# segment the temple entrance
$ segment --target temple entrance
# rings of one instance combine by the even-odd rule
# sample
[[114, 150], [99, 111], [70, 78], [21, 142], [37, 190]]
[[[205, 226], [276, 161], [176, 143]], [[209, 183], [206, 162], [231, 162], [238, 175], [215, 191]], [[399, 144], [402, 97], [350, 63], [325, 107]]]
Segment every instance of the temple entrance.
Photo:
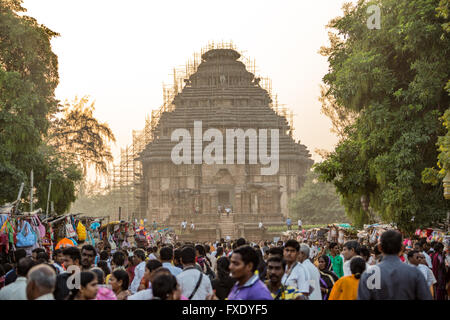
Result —
[[230, 192], [228, 191], [219, 191], [218, 194], [218, 204], [222, 206], [223, 207], [229, 204], [230, 204]]

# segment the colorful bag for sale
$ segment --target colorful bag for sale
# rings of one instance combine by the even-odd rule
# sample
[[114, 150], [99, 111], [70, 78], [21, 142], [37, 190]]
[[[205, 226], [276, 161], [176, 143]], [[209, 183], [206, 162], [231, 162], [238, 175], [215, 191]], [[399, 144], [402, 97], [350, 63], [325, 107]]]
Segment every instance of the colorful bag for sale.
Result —
[[86, 229], [84, 225], [79, 220], [77, 227], [78, 240], [81, 241], [85, 241], [86, 239], [87, 234], [86, 233]]
[[74, 229], [72, 224], [69, 218], [68, 218], [66, 222], [65, 229], [66, 233], [66, 237], [69, 238], [73, 238], [77, 236], [77, 234]]
[[19, 247], [30, 247], [36, 244], [37, 239], [35, 234], [32, 230], [31, 226], [30, 225], [27, 221], [24, 221], [22, 228], [19, 232], [17, 236], [17, 242], [16, 246]]
[[38, 236], [38, 237], [43, 238], [45, 238], [46, 232], [45, 226], [42, 224], [38, 216], [36, 215], [32, 217], [31, 220], [35, 228], [33, 229], [35, 229]]

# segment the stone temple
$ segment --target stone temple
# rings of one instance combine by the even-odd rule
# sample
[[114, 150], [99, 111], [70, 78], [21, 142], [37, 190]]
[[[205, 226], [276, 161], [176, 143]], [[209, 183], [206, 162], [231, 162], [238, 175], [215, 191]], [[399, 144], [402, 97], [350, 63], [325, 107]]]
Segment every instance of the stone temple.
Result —
[[[192, 232], [187, 231], [179, 237], [183, 240], [212, 240], [229, 237], [233, 239], [242, 236], [248, 239], [260, 240], [269, 237], [269, 233], [259, 230], [258, 225], [260, 221], [267, 227], [273, 225], [284, 225], [288, 214], [288, 202], [302, 186], [307, 172], [313, 163], [307, 147], [292, 139], [292, 130], [285, 116], [278, 114], [272, 107], [272, 100], [270, 94], [260, 86], [260, 79], [246, 69], [246, 65], [238, 59], [242, 55], [233, 49], [212, 49], [201, 55], [201, 62], [193, 73], [186, 79], [184, 87], [174, 96], [171, 109], [161, 113], [158, 123], [153, 130], [153, 139], [141, 153], [139, 159], [142, 163], [143, 180], [142, 187], [145, 215], [150, 223], [154, 220], [179, 230], [182, 221], [187, 220], [187, 230], [193, 221], [196, 229]], [[194, 121], [202, 121], [202, 133], [211, 128], [220, 130], [223, 136], [224, 160], [226, 153], [226, 129], [239, 129], [245, 130], [250, 129], [279, 129], [279, 170], [275, 175], [261, 175], [261, 169], [269, 166], [259, 163], [249, 163], [249, 142], [246, 138], [245, 163], [237, 163], [237, 148], [235, 143], [233, 163], [218, 164], [194, 163]], [[170, 141], [173, 131], [180, 128], [189, 130], [192, 140], [191, 147], [192, 163], [174, 164], [171, 156], [172, 150], [180, 141]], [[232, 206], [232, 212], [228, 217], [224, 213], [219, 216], [217, 212], [219, 206]], [[197, 140], [197, 145], [203, 146], [203, 151], [211, 142]], [[269, 136], [267, 146], [270, 155], [271, 140]]]

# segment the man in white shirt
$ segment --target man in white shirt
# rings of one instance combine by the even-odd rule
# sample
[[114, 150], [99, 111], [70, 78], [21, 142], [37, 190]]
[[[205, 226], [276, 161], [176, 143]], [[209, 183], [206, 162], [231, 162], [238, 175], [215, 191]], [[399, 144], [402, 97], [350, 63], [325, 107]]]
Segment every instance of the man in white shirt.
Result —
[[313, 290], [309, 297], [310, 300], [322, 300], [322, 296], [320, 288], [320, 274], [318, 270], [311, 262], [308, 257], [310, 256], [310, 250], [309, 246], [305, 244], [301, 244], [299, 253], [298, 260], [304, 267], [308, 274], [309, 282]]
[[27, 296], [28, 300], [55, 300], [53, 293], [55, 289], [56, 283], [56, 273], [50, 266], [43, 264], [32, 267], [28, 273], [28, 277], [26, 291]]
[[148, 289], [142, 290], [133, 295], [129, 296], [128, 296], [127, 300], [153, 300], [152, 284], [154, 280], [155, 279], [161, 275], [171, 275], [171, 273], [167, 268], [161, 267], [152, 272], [149, 279], [150, 279], [150, 288]]
[[286, 271], [282, 278], [282, 284], [285, 286], [291, 286], [297, 289], [306, 296], [309, 296], [310, 288], [308, 274], [302, 264], [297, 261], [299, 254], [300, 244], [295, 240], [292, 239], [287, 241], [284, 247], [283, 255], [286, 262]]
[[425, 261], [429, 268], [432, 268], [432, 263], [431, 258], [426, 252], [424, 249], [424, 243], [426, 243], [426, 241], [422, 242], [417, 242], [414, 247], [415, 247], [415, 251], [416, 250], [423, 253], [423, 254]]
[[191, 223], [190, 228], [192, 232], [195, 228], [195, 225], [193, 221], [191, 221]]
[[431, 269], [427, 267], [425, 259], [422, 252], [415, 250], [411, 250], [413, 251], [408, 252], [408, 260], [409, 264], [417, 267], [422, 273], [432, 294], [433, 294], [432, 286], [437, 282], [435, 277]]
[[211, 282], [208, 276], [204, 274], [195, 267], [195, 249], [189, 246], [183, 248], [181, 252], [181, 262], [183, 266], [183, 272], [176, 276], [178, 283], [180, 286], [183, 296], [191, 300], [204, 300], [213, 293]]
[[135, 261], [136, 266], [134, 272], [134, 278], [132, 282], [130, 287], [130, 291], [134, 294], [138, 291], [140, 283], [145, 273], [145, 252], [141, 249], [136, 249], [134, 252], [133, 257]]
[[344, 260], [343, 268], [344, 274], [344, 276], [348, 276], [353, 274], [352, 273], [350, 269], [350, 260], [355, 256], [359, 255], [360, 251], [360, 246], [358, 242], [354, 240], [345, 243], [343, 249], [342, 253]]
[[258, 229], [263, 229], [263, 225], [262, 221], [260, 221], [258, 227], [260, 228]]
[[302, 228], [302, 222], [300, 218], [298, 221], [298, 230], [301, 230]]
[[37, 263], [28, 257], [19, 260], [17, 268], [17, 279], [13, 282], [4, 287], [0, 291], [0, 300], [27, 300], [26, 290], [27, 284], [27, 278], [26, 278], [28, 271]]
[[173, 249], [170, 247], [162, 247], [160, 251], [160, 260], [162, 264], [162, 266], [166, 268], [170, 271], [173, 276], [176, 276], [182, 272], [182, 269], [172, 265], [173, 253]]
[[230, 205], [228, 205], [225, 210], [227, 215], [227, 218], [231, 212], [231, 208]]
[[156, 255], [157, 251], [157, 247], [148, 247], [147, 250], [148, 259], [151, 260], [158, 260], [158, 257]]

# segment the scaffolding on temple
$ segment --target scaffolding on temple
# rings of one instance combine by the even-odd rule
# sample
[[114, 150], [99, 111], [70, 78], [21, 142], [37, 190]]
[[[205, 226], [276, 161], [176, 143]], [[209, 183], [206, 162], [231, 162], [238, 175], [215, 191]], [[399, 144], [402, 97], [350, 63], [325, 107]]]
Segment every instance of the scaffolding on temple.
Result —
[[232, 49], [238, 51], [241, 55], [240, 60], [255, 77], [260, 79], [259, 86], [266, 90], [271, 100], [270, 106], [275, 113], [283, 117], [288, 121], [289, 129], [289, 134], [292, 138], [293, 132], [293, 112], [278, 102], [278, 95], [272, 93], [272, 81], [270, 78], [257, 75], [257, 68], [255, 60], [245, 56], [242, 50], [238, 50], [236, 46], [231, 42], [213, 42], [209, 43], [198, 52], [194, 53], [192, 57], [186, 61], [184, 67], [173, 68], [173, 83], [170, 85], [162, 84], [163, 94], [163, 103], [157, 110], [152, 110], [150, 116], [146, 115], [144, 130], [132, 130], [132, 144], [121, 149], [119, 164], [114, 165], [110, 175], [110, 192], [114, 192], [114, 206], [117, 210], [113, 215], [114, 218], [119, 219], [119, 206], [121, 209], [121, 219], [145, 219], [145, 196], [142, 186], [144, 182], [142, 176], [142, 163], [136, 159], [140, 156], [139, 155], [152, 140], [156, 138], [154, 129], [158, 126], [161, 116], [165, 112], [169, 112], [173, 111], [175, 106], [173, 103], [175, 96], [182, 91], [188, 80], [197, 70], [202, 61], [202, 55], [208, 51], [214, 49]]
[[[151, 140], [151, 118], [147, 115], [145, 121], [145, 126], [143, 130], [132, 130], [132, 144], [121, 149], [119, 163], [114, 165], [110, 173], [110, 191], [113, 195], [115, 212], [111, 216], [117, 220], [119, 219], [132, 221], [135, 219], [144, 219], [145, 211], [141, 202], [143, 195], [141, 186], [142, 182], [142, 163], [137, 160], [140, 153]], [[121, 214], [119, 218], [119, 207]]]

